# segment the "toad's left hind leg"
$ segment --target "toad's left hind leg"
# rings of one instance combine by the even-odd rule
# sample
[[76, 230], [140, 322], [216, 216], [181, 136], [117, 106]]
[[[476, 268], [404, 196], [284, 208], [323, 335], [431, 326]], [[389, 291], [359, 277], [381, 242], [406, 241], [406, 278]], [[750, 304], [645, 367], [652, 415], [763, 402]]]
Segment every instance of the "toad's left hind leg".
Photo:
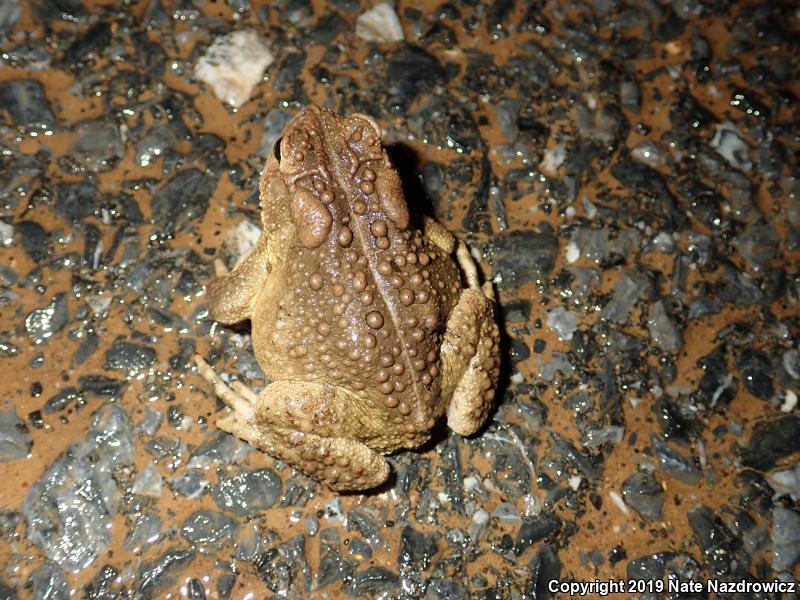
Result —
[[382, 484], [389, 476], [389, 466], [384, 457], [353, 437], [339, 437], [339, 434], [353, 434], [348, 428], [358, 430], [358, 424], [337, 413], [336, 406], [347, 406], [349, 398], [336, 388], [319, 384], [290, 381], [273, 382], [258, 396], [238, 383], [231, 384], [234, 389], [225, 384], [208, 364], [197, 355], [195, 361], [199, 373], [212, 387], [217, 395], [233, 410], [216, 422], [218, 427], [248, 442], [261, 450], [286, 462], [333, 489], [342, 491], [367, 489]]
[[491, 408], [499, 372], [499, 332], [494, 315], [494, 294], [490, 281], [479, 286], [477, 269], [464, 243], [458, 242], [457, 259], [468, 286], [462, 293], [448, 320], [442, 345], [443, 389], [445, 393], [453, 390], [447, 413], [447, 425], [459, 435], [471, 435], [483, 425]]

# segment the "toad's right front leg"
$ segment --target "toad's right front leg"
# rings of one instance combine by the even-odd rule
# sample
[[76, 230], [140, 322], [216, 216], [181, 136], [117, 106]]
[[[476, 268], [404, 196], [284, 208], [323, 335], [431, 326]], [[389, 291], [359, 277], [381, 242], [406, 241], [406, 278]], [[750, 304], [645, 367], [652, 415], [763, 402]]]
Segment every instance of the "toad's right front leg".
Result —
[[259, 293], [264, 289], [267, 276], [270, 271], [270, 267], [267, 256], [266, 240], [263, 233], [258, 242], [251, 252], [237, 263], [229, 274], [220, 261], [215, 262], [217, 277], [207, 285], [207, 305], [213, 319], [224, 324], [233, 324], [251, 318]]

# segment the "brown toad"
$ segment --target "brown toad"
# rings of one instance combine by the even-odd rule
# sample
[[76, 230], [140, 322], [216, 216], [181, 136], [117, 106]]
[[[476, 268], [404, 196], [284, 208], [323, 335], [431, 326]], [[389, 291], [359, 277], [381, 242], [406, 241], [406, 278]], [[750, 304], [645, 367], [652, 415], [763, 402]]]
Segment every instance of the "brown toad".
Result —
[[293, 118], [267, 161], [260, 183], [262, 234], [254, 250], [227, 274], [222, 274], [208, 285], [208, 307], [213, 318], [225, 325], [251, 319], [253, 347], [258, 361], [272, 382], [258, 396], [237, 381], [229, 388], [199, 356], [195, 358], [198, 370], [233, 411], [218, 421], [218, 426], [337, 490], [361, 490], [383, 483], [390, 472], [383, 455], [401, 448], [416, 448], [429, 439], [431, 427], [447, 411], [447, 425], [461, 435], [471, 435], [484, 423], [492, 403], [499, 368], [498, 331], [493, 312], [493, 293], [490, 283], [479, 286], [477, 269], [467, 250], [440, 224], [426, 217], [415, 228], [403, 196], [400, 180], [381, 144], [381, 129], [372, 118], [358, 114], [346, 118], [312, 105]]

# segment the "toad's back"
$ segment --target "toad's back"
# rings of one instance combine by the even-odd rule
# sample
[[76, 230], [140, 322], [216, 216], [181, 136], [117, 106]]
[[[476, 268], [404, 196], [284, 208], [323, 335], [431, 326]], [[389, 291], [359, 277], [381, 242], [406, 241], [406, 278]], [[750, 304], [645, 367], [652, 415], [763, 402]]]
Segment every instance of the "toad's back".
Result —
[[[410, 225], [400, 182], [380, 144], [380, 130], [371, 118], [357, 115], [345, 119], [323, 109], [309, 108], [288, 127], [280, 144], [280, 166], [264, 176], [281, 178], [280, 190], [287, 195], [290, 215], [272, 214], [273, 222], [290, 219], [296, 234], [272, 256], [281, 286], [268, 292], [269, 302], [258, 302], [253, 317], [253, 328], [268, 334], [256, 350], [259, 361], [271, 378], [334, 384], [352, 391], [363, 400], [364, 412], [385, 414], [385, 419], [407, 429], [429, 429], [444, 409], [439, 390], [440, 351], [445, 323], [458, 298], [460, 283], [457, 267], [448, 254]], [[265, 226], [271, 212], [288, 203], [265, 195], [262, 181], [262, 198]]]

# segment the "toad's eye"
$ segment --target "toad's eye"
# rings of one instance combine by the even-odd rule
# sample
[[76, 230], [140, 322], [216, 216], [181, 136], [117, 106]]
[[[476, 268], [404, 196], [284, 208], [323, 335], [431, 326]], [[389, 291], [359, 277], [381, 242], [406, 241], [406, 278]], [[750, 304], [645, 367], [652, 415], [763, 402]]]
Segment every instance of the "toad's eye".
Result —
[[280, 163], [281, 159], [281, 147], [282, 137], [277, 139], [273, 147], [273, 154], [276, 160]]

